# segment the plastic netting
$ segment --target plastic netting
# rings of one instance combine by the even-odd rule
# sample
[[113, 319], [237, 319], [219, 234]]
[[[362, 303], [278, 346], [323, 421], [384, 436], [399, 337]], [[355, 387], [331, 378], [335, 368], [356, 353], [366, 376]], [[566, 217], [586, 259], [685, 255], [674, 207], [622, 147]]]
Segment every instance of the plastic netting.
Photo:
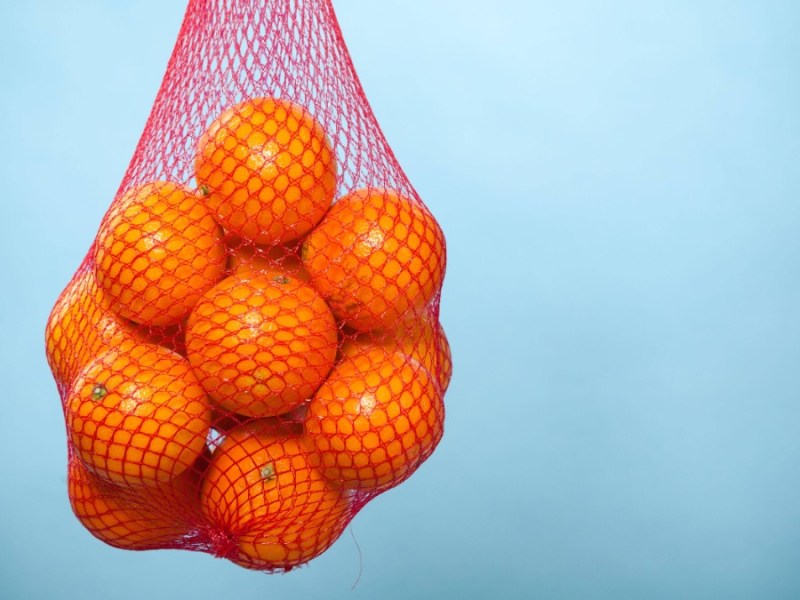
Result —
[[191, 0], [154, 106], [126, 174], [83, 263], [57, 301], [46, 327], [47, 354], [62, 401], [67, 426], [70, 500], [76, 516], [92, 534], [111, 545], [129, 549], [177, 548], [207, 552], [256, 570], [286, 570], [310, 560], [330, 546], [365, 503], [408, 478], [433, 451], [443, 434], [445, 394], [451, 373], [450, 350], [437, 316], [445, 264], [445, 236], [397, 163], [359, 84], [329, 0]]

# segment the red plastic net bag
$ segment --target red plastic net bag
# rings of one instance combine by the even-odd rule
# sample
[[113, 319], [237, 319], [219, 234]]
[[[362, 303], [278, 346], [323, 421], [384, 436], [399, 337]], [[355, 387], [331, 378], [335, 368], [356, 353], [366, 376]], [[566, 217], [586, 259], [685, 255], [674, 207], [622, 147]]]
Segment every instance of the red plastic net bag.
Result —
[[69, 444], [69, 497], [75, 514], [91, 533], [112, 546], [131, 549], [178, 548], [208, 552], [256, 570], [286, 570], [310, 560], [331, 545], [365, 502], [407, 479], [434, 450], [443, 433], [445, 394], [451, 371], [449, 347], [437, 316], [446, 255], [442, 231], [407, 179], [386, 142], [358, 82], [329, 0], [191, 0], [160, 90], [132, 161], [85, 259], [55, 305], [46, 328], [47, 356], [62, 398]]

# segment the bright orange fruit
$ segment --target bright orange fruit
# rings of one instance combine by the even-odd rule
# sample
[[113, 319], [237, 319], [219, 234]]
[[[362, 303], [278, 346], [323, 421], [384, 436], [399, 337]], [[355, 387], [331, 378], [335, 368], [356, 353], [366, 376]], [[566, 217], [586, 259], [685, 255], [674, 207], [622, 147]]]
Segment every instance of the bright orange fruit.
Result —
[[57, 383], [64, 388], [69, 387], [81, 369], [98, 354], [117, 346], [124, 340], [150, 341], [180, 352], [183, 344], [182, 333], [175, 328], [149, 328], [138, 325], [112, 313], [106, 306], [93, 269], [84, 264], [65, 289], [52, 310], [45, 329], [46, 351], [47, 359]]
[[445, 261], [444, 236], [437, 222], [425, 207], [392, 191], [371, 188], [356, 190], [339, 199], [303, 243], [301, 257], [314, 285], [328, 301], [336, 316], [349, 326], [360, 331], [392, 328], [397, 322], [411, 314], [420, 314], [440, 289], [444, 275]]
[[225, 229], [255, 243], [262, 244], [284, 243], [307, 233], [322, 217], [334, 199], [337, 167], [332, 147], [321, 125], [302, 107], [286, 100], [271, 98], [254, 98], [230, 107], [214, 120], [200, 139], [195, 164], [196, 179], [217, 219]]
[[79, 375], [65, 403], [66, 420], [70, 439], [76, 451], [91, 471], [114, 483], [134, 485], [153, 485], [170, 480], [192, 466], [204, 448], [210, 425], [211, 411], [205, 392], [197, 381], [187, 360], [171, 350], [152, 344], [127, 341], [92, 360]]
[[310, 283], [310, 276], [304, 267], [295, 249], [284, 246], [261, 246], [245, 242], [240, 239], [233, 238], [228, 240], [228, 273], [244, 276], [249, 272], [281, 271], [288, 275], [306, 283]]
[[137, 550], [174, 547], [191, 531], [194, 524], [200, 522], [199, 487], [199, 475], [190, 470], [157, 487], [131, 487], [115, 485], [95, 475], [84, 466], [79, 458], [73, 456], [69, 462], [68, 477], [68, 489], [70, 502], [74, 513], [88, 531], [103, 542], [118, 548]]
[[95, 256], [98, 283], [106, 295], [110, 308], [119, 315], [145, 325], [165, 326], [178, 323], [186, 316], [200, 296], [224, 276], [227, 257], [222, 231], [198, 195], [175, 183], [159, 181], [132, 188], [113, 204], [100, 226], [96, 239]]
[[442, 394], [446, 393], [452, 374], [452, 363], [450, 347], [442, 325], [427, 314], [423, 319], [412, 319], [402, 322], [397, 328], [384, 332], [361, 333], [343, 339], [339, 353], [341, 357], [351, 357], [371, 346], [381, 346], [392, 352], [397, 351], [419, 362], [437, 381]]
[[201, 506], [208, 519], [226, 532], [234, 548], [226, 554], [239, 564], [256, 569], [288, 569], [312, 559], [326, 549], [339, 537], [351, 516], [350, 494], [327, 481], [313, 465], [299, 435], [290, 429], [277, 426], [271, 421], [256, 421], [232, 431], [215, 451], [204, 479], [201, 494]]
[[56, 381], [63, 386], [69, 386], [82, 368], [100, 352], [118, 345], [123, 339], [136, 338], [137, 333], [134, 325], [122, 319], [118, 318], [103, 306], [102, 293], [97, 286], [95, 275], [92, 269], [83, 267], [75, 276], [65, 289], [52, 310], [45, 328], [46, 356]]
[[443, 434], [444, 407], [440, 390], [426, 370], [416, 361], [399, 352], [391, 352], [379, 346], [364, 349], [352, 356], [344, 358], [335, 368], [309, 404], [305, 425], [306, 436], [313, 444], [320, 461], [320, 468], [328, 478], [346, 487], [372, 490], [392, 487], [410, 475], [433, 451]]
[[275, 416], [289, 411], [310, 397], [323, 381], [334, 364], [339, 334], [333, 315], [325, 302], [313, 288], [279, 271], [266, 271], [244, 277], [232, 276], [225, 279], [207, 293], [195, 307], [187, 322], [186, 342], [188, 358], [206, 392], [223, 408], [239, 414], [254, 417]]

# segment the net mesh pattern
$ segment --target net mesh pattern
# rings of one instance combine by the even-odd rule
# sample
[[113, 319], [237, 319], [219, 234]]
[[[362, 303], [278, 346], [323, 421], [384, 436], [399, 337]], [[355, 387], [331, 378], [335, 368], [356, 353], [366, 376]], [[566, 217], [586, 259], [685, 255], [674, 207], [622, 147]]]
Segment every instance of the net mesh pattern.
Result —
[[403, 482], [432, 454], [444, 432], [444, 396], [452, 372], [449, 344], [437, 316], [446, 261], [444, 234], [400, 167], [380, 129], [357, 78], [329, 0], [190, 0], [168, 68], [135, 153], [85, 258], [55, 304], [46, 327], [46, 352], [64, 408], [68, 442], [68, 494], [75, 515], [93, 535], [112, 546], [134, 550], [169, 548], [207, 552], [252, 569], [281, 572], [305, 563], [328, 548], [367, 501]]

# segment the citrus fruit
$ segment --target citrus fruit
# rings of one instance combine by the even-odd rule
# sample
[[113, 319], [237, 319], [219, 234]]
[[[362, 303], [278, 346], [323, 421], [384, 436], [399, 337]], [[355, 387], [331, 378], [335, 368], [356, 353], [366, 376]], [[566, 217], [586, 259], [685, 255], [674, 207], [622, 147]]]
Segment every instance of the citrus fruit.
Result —
[[361, 331], [390, 328], [406, 316], [421, 313], [441, 287], [445, 264], [444, 237], [434, 217], [420, 204], [389, 190], [370, 188], [356, 190], [339, 199], [304, 241], [301, 253], [303, 264], [311, 275], [312, 283], [328, 301], [335, 315], [347, 325]]
[[205, 392], [197, 381], [187, 360], [171, 350], [153, 344], [127, 341], [89, 362], [78, 377], [64, 404], [69, 436], [75, 449], [90, 470], [109, 481], [134, 485], [152, 485], [169, 480], [188, 469], [203, 451], [212, 413]]
[[172, 547], [191, 531], [193, 522], [198, 522], [200, 516], [199, 503], [199, 475], [190, 470], [157, 487], [129, 487], [112, 484], [89, 471], [79, 458], [72, 456], [68, 469], [68, 494], [73, 511], [81, 523], [91, 534], [108, 544], [118, 548], [139, 550]]
[[95, 259], [98, 283], [105, 293], [110, 308], [121, 316], [146, 325], [164, 326], [178, 323], [186, 316], [200, 296], [224, 276], [227, 257], [222, 231], [198, 195], [175, 183], [159, 181], [132, 188], [111, 206], [98, 231], [95, 249]]
[[443, 434], [444, 407], [441, 393], [431, 377], [419, 363], [401, 353], [378, 346], [365, 348], [352, 356], [342, 358], [310, 402], [305, 423], [305, 434], [312, 443], [320, 460], [320, 468], [328, 478], [348, 488], [369, 489], [384, 489], [395, 485], [412, 473], [432, 452]]
[[407, 320], [394, 329], [384, 332], [359, 333], [343, 339], [339, 353], [341, 357], [350, 357], [371, 346], [381, 346], [390, 351], [398, 351], [418, 361], [437, 382], [443, 395], [447, 391], [452, 373], [452, 363], [450, 347], [442, 325], [432, 317], [426, 316], [421, 319], [411, 319]]
[[45, 330], [46, 352], [47, 359], [57, 383], [64, 387], [69, 387], [80, 370], [92, 359], [99, 354], [118, 345], [124, 340], [150, 341], [180, 352], [183, 344], [182, 333], [176, 327], [150, 328], [138, 325], [114, 314], [106, 307], [102, 292], [98, 286], [94, 270], [85, 264], [76, 274], [57, 301], [48, 319]]
[[323, 551], [337, 539], [349, 518], [350, 502], [348, 493], [329, 482], [313, 465], [299, 435], [290, 428], [278, 426], [271, 420], [254, 422], [231, 431], [214, 453], [202, 485], [201, 506], [207, 518], [227, 533], [234, 547], [229, 557], [246, 566], [262, 569], [287, 569], [309, 560]]
[[262, 246], [244, 242], [239, 239], [229, 239], [228, 244], [228, 273], [244, 276], [249, 272], [262, 272], [276, 270], [307, 283], [310, 281], [310, 276], [305, 269], [295, 249], [284, 246]]
[[333, 315], [325, 302], [313, 288], [279, 271], [264, 271], [243, 277], [235, 276], [228, 277], [206, 293], [189, 316], [186, 335], [187, 356], [199, 380], [212, 399], [223, 408], [242, 415], [254, 417], [275, 416], [289, 411], [310, 397], [319, 386], [333, 366], [338, 340], [338, 332]]
[[336, 163], [332, 147], [321, 125], [301, 106], [286, 100], [271, 98], [254, 98], [230, 107], [217, 117], [200, 138], [195, 163], [196, 179], [218, 221], [227, 230], [255, 243], [262, 244], [283, 243], [304, 235], [321, 219], [333, 200], [336, 186]]
[[53, 308], [47, 322], [45, 331], [46, 355], [56, 381], [62, 385], [69, 386], [79, 371], [95, 356], [104, 349], [112, 348], [126, 338], [136, 337], [137, 333], [134, 325], [113, 315], [108, 309], [103, 306], [102, 293], [97, 286], [95, 275], [92, 269], [82, 268], [65, 289]]

